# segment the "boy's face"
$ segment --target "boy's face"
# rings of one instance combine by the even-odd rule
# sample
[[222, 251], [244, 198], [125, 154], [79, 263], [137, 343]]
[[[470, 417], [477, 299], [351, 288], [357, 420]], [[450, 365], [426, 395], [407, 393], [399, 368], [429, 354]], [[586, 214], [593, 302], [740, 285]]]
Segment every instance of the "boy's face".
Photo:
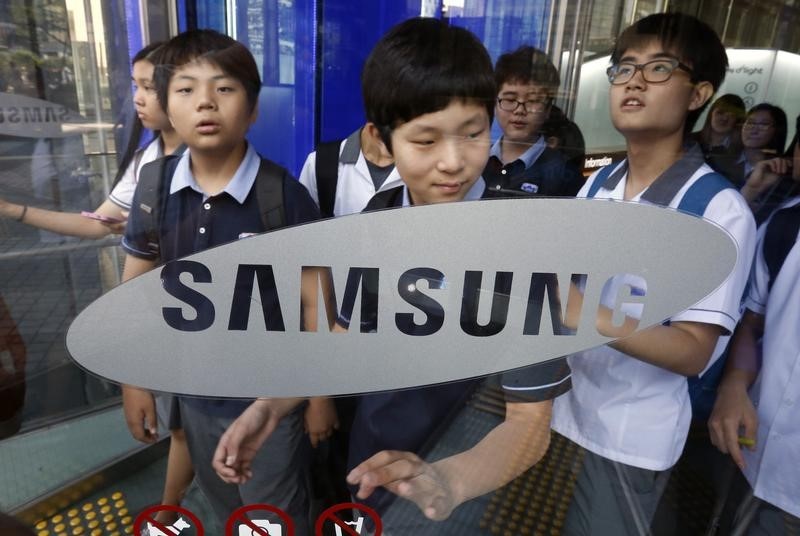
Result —
[[134, 86], [134, 90], [133, 99], [136, 112], [145, 127], [152, 130], [162, 130], [170, 125], [158, 101], [157, 94], [152, 80], [154, 68], [152, 63], [146, 60], [141, 60], [134, 63], [132, 71], [132, 79]]
[[[669, 79], [663, 82], [654, 83], [645, 81], [639, 69], [628, 82], [618, 85], [611, 85], [609, 93], [610, 115], [615, 128], [629, 140], [658, 140], [670, 136], [682, 137], [684, 125], [688, 112], [702, 106], [713, 95], [713, 88], [709, 82], [692, 83], [689, 72], [676, 67]], [[651, 40], [638, 47], [627, 50], [621, 55], [620, 63], [643, 64], [656, 59], [672, 58], [681, 59], [668, 51], [656, 40]]]
[[408, 189], [412, 202], [419, 205], [462, 200], [480, 176], [486, 164], [490, 147], [490, 122], [488, 113], [483, 105], [467, 101], [455, 100], [442, 110], [418, 116], [394, 129], [391, 139], [396, 168]]
[[[495, 109], [495, 115], [504, 135], [505, 141], [529, 143], [535, 140], [548, 116], [550, 97], [546, 88], [534, 83], [504, 82], [500, 88], [498, 95], [498, 102]], [[525, 102], [523, 106], [520, 102]]]
[[241, 82], [225, 73], [217, 65], [204, 61], [194, 61], [177, 68], [170, 80], [168, 88], [168, 116], [178, 135], [193, 152], [210, 152], [223, 154], [235, 148], [242, 143], [249, 128], [256, 118], [258, 112], [255, 108], [251, 110], [245, 89]]

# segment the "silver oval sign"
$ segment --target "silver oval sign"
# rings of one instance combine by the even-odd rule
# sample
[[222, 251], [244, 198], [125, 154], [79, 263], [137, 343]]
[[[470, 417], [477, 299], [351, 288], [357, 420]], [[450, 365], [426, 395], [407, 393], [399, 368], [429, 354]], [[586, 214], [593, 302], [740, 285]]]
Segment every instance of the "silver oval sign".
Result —
[[[638, 329], [653, 325], [691, 306], [717, 288], [733, 270], [738, 248], [723, 229], [701, 219], [656, 206], [581, 199], [504, 199], [388, 210], [321, 221], [247, 238], [175, 261], [117, 287], [91, 304], [74, 321], [66, 337], [69, 351], [78, 364], [107, 379], [157, 390], [191, 395], [229, 397], [337, 395], [406, 388], [481, 376], [537, 363], [609, 342], [626, 333], [598, 334], [596, 319], [601, 297], [622, 321], [626, 314], [638, 317]], [[301, 326], [301, 295], [323, 297], [324, 275], [331, 269], [336, 312], [318, 307], [319, 330], [306, 332]], [[337, 316], [350, 327], [343, 333], [331, 332], [327, 325]], [[582, 298], [567, 297], [571, 286], [582, 290]], [[577, 315], [565, 317], [568, 304]]]

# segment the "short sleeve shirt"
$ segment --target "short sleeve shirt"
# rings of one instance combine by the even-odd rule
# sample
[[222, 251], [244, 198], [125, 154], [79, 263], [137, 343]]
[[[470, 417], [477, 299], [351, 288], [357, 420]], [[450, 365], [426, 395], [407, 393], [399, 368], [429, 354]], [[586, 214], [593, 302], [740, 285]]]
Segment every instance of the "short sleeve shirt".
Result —
[[[569, 356], [568, 360], [572, 373], [572, 390], [555, 401], [552, 428], [591, 451], [611, 460], [650, 470], [665, 470], [675, 463], [683, 450], [691, 419], [691, 410], [686, 377], [633, 358], [608, 346], [601, 346]], [[718, 325], [724, 334], [732, 332], [738, 320], [741, 300], [748, 276], [755, 245], [755, 224], [746, 202], [733, 187], [720, 190], [711, 198], [702, 215], [729, 232], [739, 247], [737, 261], [731, 276], [714, 292], [690, 308], [673, 316], [670, 321], [687, 321]], [[669, 205], [676, 209], [695, 183], [713, 170], [703, 163], [692, 174]], [[595, 197], [599, 199], [623, 200], [627, 174], [610, 190], [600, 186]], [[586, 197], [598, 176], [598, 172], [588, 179], [577, 197]], [[724, 345], [718, 344], [708, 366], [718, 358]], [[641, 201], [641, 195], [631, 201]]]
[[[159, 257], [163, 263], [264, 231], [255, 191], [253, 187], [261, 160], [252, 146], [248, 145], [245, 157], [229, 183], [221, 193], [210, 197], [198, 186], [190, 170], [190, 157], [188, 153], [181, 156], [174, 173], [163, 208], [163, 222], [159, 230], [160, 255], [156, 256], [149, 250], [145, 223], [140, 210], [132, 210], [122, 245], [126, 252], [136, 257], [153, 260]], [[313, 221], [319, 217], [318, 209], [305, 188], [294, 180], [286, 180], [284, 184], [284, 205], [287, 226]]]
[[[797, 406], [800, 402], [800, 276], [800, 236], [785, 238], [795, 242], [772, 282], [765, 259], [764, 242], [760, 239], [746, 303], [747, 309], [764, 316], [765, 328], [762, 344], [762, 366], [759, 377], [751, 393], [756, 403], [759, 423], [755, 451], [743, 450], [746, 465], [744, 473], [756, 496], [800, 518], [800, 471], [796, 462], [800, 457], [800, 425], [797, 418]], [[795, 198], [780, 208], [800, 206], [800, 198]], [[759, 232], [762, 239], [770, 223], [769, 219]]]
[[109, 195], [109, 200], [125, 210], [130, 210], [136, 186], [138, 182], [138, 173], [142, 166], [162, 156], [162, 151], [159, 137], [158, 137], [137, 153], [124, 172], [122, 176]]

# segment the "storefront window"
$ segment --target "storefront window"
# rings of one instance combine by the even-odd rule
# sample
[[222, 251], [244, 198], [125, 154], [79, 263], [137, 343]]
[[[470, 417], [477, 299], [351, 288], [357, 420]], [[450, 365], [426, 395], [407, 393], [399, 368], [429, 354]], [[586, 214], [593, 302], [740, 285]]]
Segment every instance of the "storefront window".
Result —
[[[590, 175], [605, 167], [603, 187], [611, 191], [636, 170], [605, 168], [626, 158], [627, 141], [609, 113], [610, 75], [652, 85], [696, 78], [692, 66], [672, 57], [651, 68], [652, 57], [630, 59], [629, 71], [608, 71], [612, 51], [623, 29], [650, 14], [682, 12], [704, 21], [719, 35], [730, 65], [712, 102], [722, 95], [742, 108], [727, 133], [707, 142], [710, 106], [698, 119], [691, 139], [705, 143], [706, 158], [741, 191], [754, 172], [776, 185], [749, 205], [761, 224], [778, 204], [800, 194], [789, 160], [800, 114], [800, 9], [793, 0], [593, 0], [383, 0], [363, 2], [340, 0], [7, 0], [0, 3], [0, 510], [16, 517], [38, 534], [130, 534], [143, 526], [134, 519], [149, 506], [173, 499], [203, 523], [206, 534], [226, 534], [225, 519], [240, 514], [199, 489], [204, 475], [171, 495], [165, 487], [169, 448], [180, 444], [180, 412], [218, 403], [197, 397], [186, 406], [163, 397], [158, 432], [135, 441], [128, 426], [145, 418], [123, 413], [121, 386], [77, 365], [73, 348], [103, 347], [113, 368], [133, 370], [160, 392], [205, 393], [225, 382], [224, 397], [236, 397], [237, 381], [221, 363], [255, 363], [243, 386], [275, 380], [275, 370], [259, 367], [273, 344], [285, 351], [280, 387], [290, 391], [307, 352], [337, 359], [335, 345], [323, 346], [313, 336], [329, 335], [325, 323], [349, 330], [352, 356], [361, 357], [358, 340], [379, 359], [425, 347], [419, 341], [440, 331], [448, 336], [436, 354], [411, 356], [426, 365], [444, 355], [430, 394], [416, 406], [360, 405], [355, 422], [396, 412], [406, 419], [401, 426], [364, 430], [403, 443], [426, 417], [437, 425], [413, 451], [429, 463], [469, 449], [516, 414], [519, 385], [504, 384], [491, 362], [512, 362], [520, 348], [490, 344], [505, 328], [532, 337], [546, 332], [566, 354], [580, 327], [608, 338], [629, 336], [637, 328], [649, 296], [660, 293], [644, 260], [641, 274], [609, 273], [597, 284], [592, 273], [604, 263], [657, 253], [692, 241], [671, 232], [654, 233], [645, 219], [624, 227], [644, 241], [614, 243], [620, 223], [613, 219], [590, 221], [571, 207], [560, 212], [547, 209], [505, 228], [478, 218], [441, 237], [442, 220], [424, 220], [425, 209], [400, 209], [393, 228], [355, 229], [365, 202], [332, 212], [341, 219], [318, 224], [325, 234], [303, 239], [303, 226], [254, 238], [243, 231], [181, 272], [158, 268], [123, 289], [144, 288], [131, 304], [153, 306], [172, 332], [141, 331], [151, 317], [114, 306], [81, 332], [84, 339], [67, 349], [67, 332], [78, 316], [120, 284], [127, 251], [119, 245], [124, 226], [74, 231], [107, 201], [120, 176], [118, 165], [128, 148], [145, 147], [158, 133], [136, 131], [130, 59], [143, 47], [189, 29], [211, 28], [244, 44], [253, 56], [262, 84], [247, 140], [256, 151], [298, 177], [331, 164], [340, 183], [345, 168], [378, 192], [384, 183], [403, 184], [385, 140], [404, 124], [368, 125], [360, 75], [375, 44], [395, 24], [419, 15], [474, 34], [493, 62], [525, 45], [540, 49], [555, 78], [531, 89], [512, 76], [500, 82], [511, 93], [457, 101], [485, 115], [488, 130], [449, 132], [441, 138], [477, 148], [457, 164], [472, 165], [499, 197], [573, 197]], [[675, 372], [669, 363], [651, 364], [632, 374], [617, 361], [636, 352], [623, 344], [616, 355], [592, 354], [609, 366], [587, 365], [609, 382], [601, 385], [548, 361], [553, 397], [572, 387], [600, 398], [604, 389], [640, 381], [644, 400], [665, 395], [645, 379], [670, 370], [675, 401], [692, 400], [672, 413], [644, 404], [610, 408], [585, 397], [584, 418], [536, 439], [543, 458], [499, 489], [483, 490], [450, 513], [447, 493], [437, 497], [442, 516], [403, 498], [380, 504], [385, 535], [561, 534], [573, 522], [580, 478], [600, 482], [621, 467], [605, 460], [596, 422], [637, 422], [618, 435], [644, 448], [624, 456], [637, 470], [625, 472], [624, 514], [630, 534], [724, 534], [742, 520], [734, 515], [748, 487], [738, 468], [709, 441], [708, 423], [722, 367]], [[345, 488], [348, 440], [360, 433], [343, 419], [358, 401], [339, 397], [340, 429], [331, 440], [314, 426], [331, 415], [302, 409], [290, 414], [298, 441], [290, 450], [312, 465], [309, 531], [325, 507], [354, 500], [355, 488]], [[303, 375], [303, 386], [350, 385], [337, 396], [371, 384], [413, 389], [415, 368], [338, 368], [325, 361], [324, 373]], [[588, 266], [562, 274], [561, 258], [526, 259], [525, 267], [491, 268], [507, 239], [518, 253], [539, 240]], [[527, 168], [530, 157], [561, 161], [569, 190], [546, 191], [545, 179], [532, 172], [509, 192], [500, 178]], [[476, 472], [495, 463], [505, 471], [529, 453], [533, 438], [508, 437], [506, 450], [470, 465]], [[446, 268], [424, 264], [422, 244], [437, 239], [467, 260]], [[200, 533], [194, 517], [177, 511], [147, 518], [187, 535]], [[689, 435], [674, 445], [647, 443], [649, 427], [667, 422]], [[308, 273], [327, 307], [317, 309], [318, 331], [306, 328]], [[603, 251], [588, 261], [566, 245], [578, 227]], [[282, 522], [265, 510], [232, 533], [249, 535]], [[408, 172], [412, 181], [436, 140], [409, 138], [416, 155]], [[167, 349], [185, 369], [134, 370]], [[367, 510], [324, 534], [367, 533]], [[410, 456], [403, 462], [426, 473], [426, 486], [447, 489], [442, 474]], [[701, 209], [680, 204], [662, 191], [642, 200], [707, 217]], [[720, 320], [715, 356], [722, 355], [735, 324], [735, 314]], [[780, 142], [745, 150], [751, 132], [779, 131]], [[188, 324], [203, 344], [183, 347], [172, 337]], [[408, 188], [379, 208], [419, 204]], [[354, 261], [329, 277], [326, 269], [350, 247]], [[575, 301], [598, 317], [579, 325], [570, 317]], [[625, 112], [657, 112], [644, 97], [627, 101]], [[436, 389], [447, 389], [453, 406], [434, 414]], [[214, 327], [243, 342], [225, 346], [203, 331]], [[274, 247], [255, 259], [245, 246], [274, 239]], [[469, 373], [458, 376], [459, 360], [482, 348]], [[280, 262], [309, 255], [292, 275], [280, 272]], [[382, 347], [370, 346], [388, 327], [402, 334]], [[396, 235], [402, 242], [377, 260], [369, 256]], [[664, 329], [704, 320], [664, 321], [666, 313], [651, 323]], [[800, 530], [797, 518], [778, 512], [778, 526]], [[215, 357], [196, 369], [190, 359], [211, 349]], [[633, 492], [656, 491], [656, 503], [645, 505]], [[225, 400], [218, 407], [245, 409], [251, 400]], [[686, 344], [711, 339], [689, 327]], [[210, 212], [217, 196], [202, 194], [201, 210]], [[505, 162], [508, 141], [526, 148]], [[754, 225], [735, 248], [755, 244]], [[133, 345], [149, 355], [121, 361]], [[404, 308], [386, 312], [387, 292]], [[175, 288], [193, 290], [196, 301], [182, 300]], [[779, 509], [800, 512], [793, 495]], [[675, 295], [700, 277], [674, 283]], [[617, 193], [626, 201], [639, 197], [622, 186]], [[309, 188], [323, 206], [324, 185]], [[761, 105], [762, 116], [749, 119], [746, 111]], [[476, 164], [470, 159], [482, 150], [491, 156]], [[583, 447], [565, 437], [586, 434]], [[214, 134], [209, 120], [195, 130]], [[719, 262], [733, 262], [720, 245]], [[120, 346], [132, 333], [142, 342]], [[537, 417], [556, 420], [549, 407]], [[221, 277], [214, 264], [233, 268]], [[223, 434], [207, 425], [214, 442]], [[604, 488], [589, 495], [611, 497]], [[673, 460], [661, 451], [675, 447]]]

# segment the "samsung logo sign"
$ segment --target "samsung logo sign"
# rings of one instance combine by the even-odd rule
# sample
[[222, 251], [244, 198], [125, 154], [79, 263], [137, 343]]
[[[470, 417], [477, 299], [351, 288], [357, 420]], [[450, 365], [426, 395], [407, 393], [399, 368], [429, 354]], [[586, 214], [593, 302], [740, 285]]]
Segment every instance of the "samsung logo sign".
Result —
[[[487, 274], [480, 270], [467, 270], [454, 279], [434, 267], [415, 267], [400, 273], [389, 301], [414, 312], [394, 312], [386, 322], [379, 322], [381, 269], [377, 267], [349, 267], [342, 302], [333, 304], [340, 315], [326, 315], [330, 326], [335, 320], [347, 332], [355, 312], [359, 321], [356, 330], [362, 333], [376, 333], [380, 330], [394, 329], [408, 336], [432, 336], [455, 316], [463, 334], [479, 337], [496, 336], [505, 328], [509, 313], [524, 316], [522, 335], [540, 336], [543, 313], [548, 307], [553, 335], [575, 335], [577, 330], [565, 322], [569, 310], [577, 321], [583, 313], [583, 292], [587, 290], [588, 274], [574, 273], [560, 281], [557, 273], [516, 274], [510, 270]], [[230, 291], [232, 298], [229, 303], [220, 304], [224, 318], [218, 319], [218, 307], [202, 292], [214, 284], [211, 268], [202, 263], [188, 259], [168, 263], [160, 272], [164, 290], [182, 304], [177, 307], [162, 307], [164, 324], [179, 331], [193, 332], [211, 329], [216, 322], [222, 321], [228, 331], [244, 331], [287, 332], [287, 325], [280, 302], [280, 292], [272, 265], [241, 264], [236, 267], [235, 284]], [[638, 276], [623, 273], [611, 277], [602, 283], [602, 294], [615, 297], [604, 306], [618, 314], [635, 302], [643, 304], [642, 298], [646, 296], [646, 280], [638, 277], [639, 285], [631, 285], [627, 280]], [[333, 271], [331, 266], [303, 266], [300, 275], [300, 295], [319, 295]], [[634, 321], [616, 330], [598, 329], [598, 333], [612, 337], [627, 336], [638, 326], [638, 317], [631, 317]], [[308, 327], [301, 324], [288, 325], [291, 332], [318, 332], [317, 326]], [[573, 287], [581, 291], [569, 293], [562, 309], [560, 289]], [[488, 319], [480, 322], [478, 312], [482, 307], [490, 311]], [[449, 294], [461, 295], [460, 301], [451, 299], [446, 292], [451, 285], [457, 288]], [[516, 294], [528, 299], [524, 301], [515, 300], [513, 311], [510, 298]], [[518, 291], [514, 284], [515, 274], [524, 287]], [[444, 305], [454, 304], [457, 308], [447, 313]], [[443, 304], [436, 295], [442, 295], [448, 299]], [[328, 298], [335, 303], [336, 292]], [[257, 316], [259, 321], [251, 322], [251, 316]], [[595, 315], [602, 304], [595, 304]], [[302, 277], [303, 271], [313, 277]], [[359, 295], [363, 298], [356, 304]]]
[[37, 99], [23, 95], [7, 93], [0, 93], [0, 134], [22, 137], [42, 138], [61, 137], [76, 134], [64, 128], [65, 126], [73, 128], [86, 123], [86, 119], [61, 105], [47, 101]]
[[[197, 395], [242, 397], [334, 395], [413, 387], [485, 375], [537, 363], [605, 343], [659, 322], [699, 301], [723, 282], [735, 264], [736, 246], [725, 231], [701, 219], [659, 207], [608, 201], [565, 199], [506, 199], [389, 210], [317, 222], [251, 237], [172, 262], [110, 291], [82, 312], [68, 331], [68, 351], [80, 365], [106, 378], [151, 389]], [[316, 302], [316, 328], [303, 324], [303, 305]]]

